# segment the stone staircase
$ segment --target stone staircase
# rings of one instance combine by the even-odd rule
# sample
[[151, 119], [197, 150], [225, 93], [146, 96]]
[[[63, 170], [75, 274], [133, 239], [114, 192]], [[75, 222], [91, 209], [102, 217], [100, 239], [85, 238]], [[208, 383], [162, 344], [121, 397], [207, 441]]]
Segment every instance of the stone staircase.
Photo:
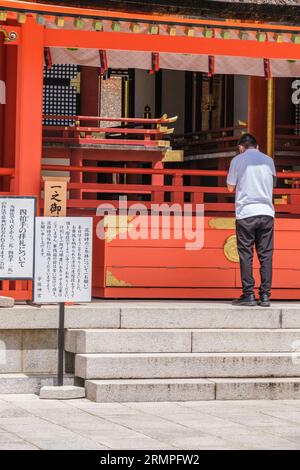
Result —
[[225, 302], [202, 303], [192, 302], [133, 302], [120, 304], [120, 324], [107, 328], [89, 328], [67, 329], [66, 350], [75, 355], [75, 376], [85, 380], [87, 399], [100, 402], [153, 401], [183, 401], [225, 399], [300, 399], [300, 305], [274, 303], [271, 308], [252, 307], [236, 308]]

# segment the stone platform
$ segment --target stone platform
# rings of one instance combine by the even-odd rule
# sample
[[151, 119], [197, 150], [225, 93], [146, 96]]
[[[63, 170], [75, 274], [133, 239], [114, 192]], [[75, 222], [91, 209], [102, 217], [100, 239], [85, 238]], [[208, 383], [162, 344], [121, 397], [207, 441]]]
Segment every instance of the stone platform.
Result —
[[[66, 306], [66, 355], [67, 385], [85, 385], [87, 397], [91, 400], [104, 402], [157, 401], [184, 401], [240, 399], [300, 399], [300, 302], [272, 302], [271, 308], [253, 307], [234, 307], [227, 301], [210, 302], [196, 301], [126, 301], [98, 300], [88, 304]], [[54, 305], [34, 306], [18, 304], [11, 308], [0, 308], [0, 392], [5, 393], [38, 393], [40, 386], [53, 386], [57, 365], [57, 341], [58, 307]]]

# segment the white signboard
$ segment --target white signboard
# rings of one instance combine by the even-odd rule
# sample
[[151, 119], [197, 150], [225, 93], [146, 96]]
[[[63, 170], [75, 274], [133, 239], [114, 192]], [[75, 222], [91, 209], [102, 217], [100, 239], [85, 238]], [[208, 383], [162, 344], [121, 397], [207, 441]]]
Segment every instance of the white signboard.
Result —
[[33, 277], [34, 230], [35, 211], [36, 199], [32, 197], [0, 197], [0, 278], [5, 279], [29, 279]]
[[86, 217], [36, 217], [35, 245], [35, 264], [34, 287], [34, 302], [38, 303], [49, 302], [83, 302], [91, 300], [92, 233], [92, 218]]

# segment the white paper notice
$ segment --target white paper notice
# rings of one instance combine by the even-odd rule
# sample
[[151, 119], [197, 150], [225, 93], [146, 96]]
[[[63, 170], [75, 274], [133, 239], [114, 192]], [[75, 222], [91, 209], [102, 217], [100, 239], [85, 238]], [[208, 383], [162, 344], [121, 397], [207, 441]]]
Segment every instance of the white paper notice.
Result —
[[91, 300], [91, 277], [92, 255], [92, 218], [88, 217], [36, 217], [35, 246], [35, 264], [34, 287], [34, 302], [38, 303], [49, 302], [85, 302]]
[[35, 198], [0, 197], [0, 278], [7, 279], [29, 279], [33, 277], [34, 230], [35, 206]]

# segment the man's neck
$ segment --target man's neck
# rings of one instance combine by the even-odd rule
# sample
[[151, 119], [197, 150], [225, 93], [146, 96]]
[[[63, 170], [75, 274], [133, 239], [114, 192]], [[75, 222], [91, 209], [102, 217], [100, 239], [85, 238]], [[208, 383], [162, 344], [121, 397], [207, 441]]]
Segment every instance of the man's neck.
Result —
[[245, 151], [241, 153], [245, 153], [250, 150], [253, 151], [253, 150], [258, 151], [258, 148], [256, 147], [250, 147], [246, 149], [245, 150]]

